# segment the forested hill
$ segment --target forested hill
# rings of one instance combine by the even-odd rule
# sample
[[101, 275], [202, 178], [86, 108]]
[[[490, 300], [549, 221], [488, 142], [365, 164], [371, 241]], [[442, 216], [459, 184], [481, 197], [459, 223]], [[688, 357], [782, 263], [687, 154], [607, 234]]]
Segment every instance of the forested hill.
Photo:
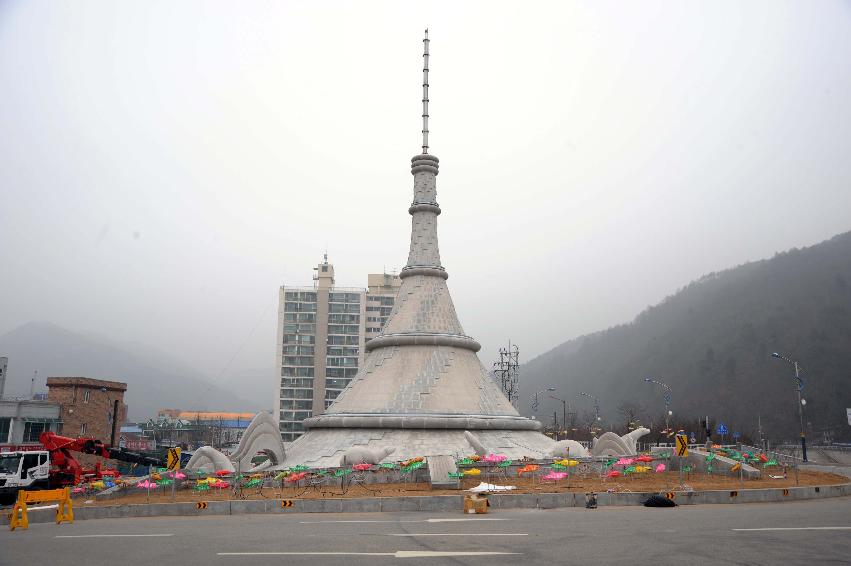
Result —
[[[664, 409], [660, 390], [642, 379], [648, 376], [665, 382], [672, 387], [674, 415], [688, 417], [707, 414], [742, 432], [755, 434], [758, 416], [771, 439], [795, 439], [799, 428], [792, 367], [770, 355], [779, 351], [800, 362], [804, 369], [805, 420], [810, 422], [808, 436], [822, 438], [822, 430], [830, 426], [837, 438], [851, 439], [851, 431], [846, 418], [846, 407], [851, 407], [851, 231], [814, 246], [781, 253], [772, 258], [705, 276], [637, 316], [634, 322], [568, 341], [521, 367], [521, 412], [529, 415], [529, 396], [551, 384], [581, 412], [592, 407], [590, 400], [577, 396], [581, 390], [600, 397], [604, 423], [624, 421], [617, 406], [632, 399], [642, 406], [642, 422], [658, 424]], [[548, 398], [537, 414], [550, 415], [563, 407]]]

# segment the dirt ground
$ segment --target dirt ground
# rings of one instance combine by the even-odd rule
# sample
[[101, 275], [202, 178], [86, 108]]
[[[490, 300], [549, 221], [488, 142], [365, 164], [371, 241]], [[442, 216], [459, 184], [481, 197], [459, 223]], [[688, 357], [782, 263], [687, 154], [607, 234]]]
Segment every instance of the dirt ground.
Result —
[[[149, 492], [137, 489], [129, 489], [112, 498], [97, 498], [90, 494], [73, 498], [75, 506], [94, 505], [117, 505], [153, 503], [211, 501], [238, 499], [301, 499], [383, 497], [440, 495], [460, 495], [459, 490], [433, 489], [426, 483], [355, 484], [341, 488], [340, 481], [336, 480], [320, 487], [272, 487], [244, 489], [241, 493], [235, 492], [233, 488], [196, 492], [188, 488], [178, 489], [173, 498], [170, 486]], [[484, 481], [498, 485], [512, 485], [518, 488], [511, 493], [539, 493], [627, 491], [636, 492], [679, 491], [679, 472], [642, 474], [603, 480], [598, 477], [583, 478], [573, 477], [555, 482], [542, 482], [536, 477], [489, 477], [485, 474], [462, 480], [461, 490], [469, 489]], [[797, 484], [794, 471], [789, 470], [786, 479], [775, 480], [770, 478], [740, 481], [738, 477], [731, 477], [724, 475], [686, 474], [684, 484], [695, 490], [733, 490], [839, 484], [849, 482], [848, 478], [833, 474], [815, 471], [799, 471]]]

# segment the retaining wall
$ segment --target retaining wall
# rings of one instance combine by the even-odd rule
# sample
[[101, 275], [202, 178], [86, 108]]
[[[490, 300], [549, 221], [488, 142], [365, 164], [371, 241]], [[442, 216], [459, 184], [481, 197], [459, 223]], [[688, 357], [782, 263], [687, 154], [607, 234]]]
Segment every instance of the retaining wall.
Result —
[[[275, 514], [329, 512], [346, 513], [405, 511], [446, 512], [461, 512], [463, 505], [463, 494], [455, 495], [431, 496], [307, 499], [282, 500], [278, 499], [217, 501], [206, 502], [206, 508], [199, 508], [198, 503], [169, 503], [122, 505], [89, 507], [79, 506], [74, 508], [75, 520], [133, 517], [262, 514]], [[706, 491], [673, 492], [674, 499], [679, 505], [775, 502], [836, 497], [851, 495], [851, 483], [829, 486]], [[585, 507], [585, 493], [564, 493], [516, 494], [490, 494], [489, 500], [493, 509], [537, 508], [546, 509], [569, 507]], [[630, 492], [608, 493], [597, 493], [598, 506], [621, 506], [640, 505], [650, 496], [659, 492]], [[50, 508], [28, 512], [29, 520], [34, 523], [54, 521], [55, 511]], [[8, 525], [10, 512], [4, 511], [0, 517], [0, 524]], [[282, 502], [291, 501], [291, 506], [283, 507]]]

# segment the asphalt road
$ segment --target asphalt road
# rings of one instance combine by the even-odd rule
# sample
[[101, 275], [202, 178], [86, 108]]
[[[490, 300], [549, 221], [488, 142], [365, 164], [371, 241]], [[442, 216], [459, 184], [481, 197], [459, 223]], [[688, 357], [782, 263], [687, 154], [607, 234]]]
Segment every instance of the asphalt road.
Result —
[[548, 510], [503, 510], [484, 515], [410, 513], [253, 515], [192, 518], [165, 517], [82, 521], [72, 524], [32, 524], [28, 531], [0, 530], [0, 565], [60, 564], [64, 566], [140, 564], [170, 566], [322, 565], [445, 564], [497, 565], [544, 564], [715, 564], [801, 564], [814, 565], [851, 563], [851, 497], [773, 504], [699, 505], [674, 508], [613, 507], [591, 510], [572, 508]]

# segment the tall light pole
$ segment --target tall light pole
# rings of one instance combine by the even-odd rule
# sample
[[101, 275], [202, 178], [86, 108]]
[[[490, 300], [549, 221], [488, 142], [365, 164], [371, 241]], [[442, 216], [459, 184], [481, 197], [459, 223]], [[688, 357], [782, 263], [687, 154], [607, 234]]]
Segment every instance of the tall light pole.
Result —
[[[597, 397], [590, 394], [584, 392], [580, 392], [579, 395], [592, 399], [594, 403], [595, 415], [595, 427], [601, 419], [599, 412], [599, 402]], [[593, 433], [593, 429], [591, 432]]]
[[673, 414], [670, 409], [671, 399], [671, 389], [666, 383], [649, 378], [644, 378], [644, 381], [661, 387], [663, 391], [665, 406], [665, 433], [669, 434], [669, 417]]
[[[563, 399], [550, 395], [549, 397], [558, 401], [562, 402], [563, 406], [563, 414], [562, 427], [565, 431], [566, 434], [566, 413], [567, 415], [566, 406], [567, 402]], [[560, 438], [556, 438], [559, 439], [560, 441]]]
[[800, 367], [799, 363], [785, 356], [775, 352], [771, 354], [772, 357], [780, 359], [794, 366], [798, 404], [797, 402], [798, 408], [800, 424], [800, 436], [802, 452], [802, 458], [803, 462], [808, 462], [807, 455], [805, 434], [803, 418], [803, 407], [805, 401], [802, 397], [803, 380], [800, 376]]
[[538, 397], [541, 394], [548, 391], [556, 391], [556, 387], [548, 387], [547, 389], [536, 392], [533, 396], [530, 397], [530, 405], [533, 412], [536, 412], [538, 407], [540, 403]]

